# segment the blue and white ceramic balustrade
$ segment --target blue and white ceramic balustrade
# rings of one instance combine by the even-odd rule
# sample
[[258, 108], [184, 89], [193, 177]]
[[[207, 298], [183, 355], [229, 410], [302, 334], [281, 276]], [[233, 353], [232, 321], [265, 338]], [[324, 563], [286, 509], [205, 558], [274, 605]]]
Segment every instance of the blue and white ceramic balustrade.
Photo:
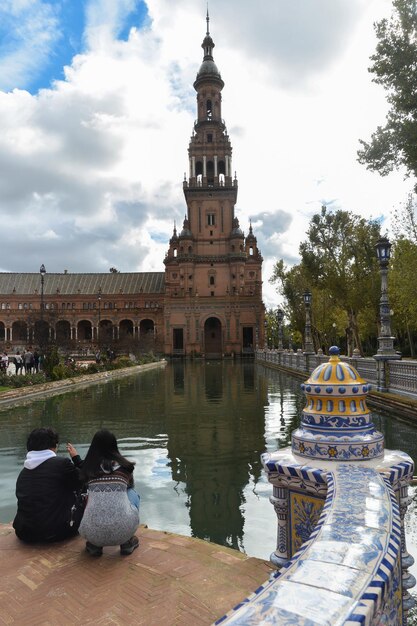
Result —
[[408, 570], [414, 561], [405, 548], [404, 519], [408, 504], [408, 488], [414, 468], [412, 459], [404, 452], [384, 450], [384, 436], [375, 429], [365, 400], [370, 387], [352, 366], [340, 360], [338, 347], [332, 347], [329, 361], [317, 367], [302, 386], [307, 398], [300, 425], [292, 434], [292, 446], [273, 453], [262, 455], [262, 461], [273, 489], [271, 500], [277, 516], [277, 546], [271, 557], [272, 563], [279, 569], [268, 581], [216, 623], [238, 625], [273, 624], [285, 626], [327, 625], [406, 626], [408, 612], [414, 602], [408, 591], [416, 582]]

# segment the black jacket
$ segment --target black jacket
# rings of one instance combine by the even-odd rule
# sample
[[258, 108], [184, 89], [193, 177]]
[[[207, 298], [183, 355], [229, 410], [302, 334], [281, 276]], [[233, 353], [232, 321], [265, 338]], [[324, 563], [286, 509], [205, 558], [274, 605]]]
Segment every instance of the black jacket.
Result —
[[[73, 505], [77, 503], [77, 492], [80, 486], [77, 466], [81, 466], [82, 462], [79, 456], [75, 457], [72, 462], [67, 458], [57, 456], [46, 460], [34, 469], [23, 469], [19, 474], [16, 485], [16, 494], [18, 506], [16, 516], [13, 522], [13, 526], [19, 539], [29, 542], [49, 542], [61, 540], [76, 534], [81, 518], [82, 512], [72, 510]], [[73, 524], [70, 524], [72, 518]]]

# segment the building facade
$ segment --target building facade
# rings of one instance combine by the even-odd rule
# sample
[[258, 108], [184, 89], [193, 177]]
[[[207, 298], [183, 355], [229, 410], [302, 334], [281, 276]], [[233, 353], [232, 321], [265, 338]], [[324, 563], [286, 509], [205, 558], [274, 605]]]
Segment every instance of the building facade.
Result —
[[197, 115], [189, 145], [189, 174], [183, 183], [187, 212], [180, 232], [174, 229], [164, 261], [165, 272], [87, 274], [7, 273], [0, 273], [0, 348], [11, 350], [38, 342], [42, 336], [72, 350], [99, 344], [123, 347], [135, 342], [143, 349], [151, 349], [173, 356], [201, 356], [215, 358], [253, 353], [256, 346], [263, 344], [262, 259], [251, 224], [246, 238], [234, 213], [238, 189], [238, 181], [232, 169], [232, 148], [221, 109], [223, 81], [213, 58], [214, 43], [209, 33], [209, 19], [207, 15], [207, 31], [202, 45], [204, 56], [194, 84], [197, 95]]

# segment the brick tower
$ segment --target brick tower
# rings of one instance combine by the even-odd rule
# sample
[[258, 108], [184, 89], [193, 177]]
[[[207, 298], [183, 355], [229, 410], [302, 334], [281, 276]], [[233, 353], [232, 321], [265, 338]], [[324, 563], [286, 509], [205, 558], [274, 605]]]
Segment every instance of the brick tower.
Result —
[[263, 330], [264, 307], [262, 301], [262, 259], [251, 225], [246, 239], [235, 214], [238, 184], [232, 169], [232, 148], [221, 110], [223, 81], [213, 58], [214, 43], [209, 31], [209, 16], [207, 12], [207, 32], [202, 44], [204, 56], [194, 84], [197, 95], [197, 115], [189, 145], [189, 177], [182, 183], [188, 210], [179, 235], [175, 226], [165, 261], [165, 301], [164, 305], [165, 327], [165, 354], [200, 354], [211, 358], [252, 353]]

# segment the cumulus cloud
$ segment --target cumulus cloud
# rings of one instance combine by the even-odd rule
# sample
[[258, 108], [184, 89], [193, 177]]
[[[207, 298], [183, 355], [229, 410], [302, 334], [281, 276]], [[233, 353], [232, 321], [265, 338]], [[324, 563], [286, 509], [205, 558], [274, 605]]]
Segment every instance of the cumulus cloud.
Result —
[[32, 79], [47, 60], [57, 42], [62, 36], [56, 9], [53, 4], [39, 0], [2, 0], [0, 7], [0, 89], [4, 90], [22, 86]]
[[[192, 0], [148, 0], [145, 24], [140, 0], [89, 0], [79, 6], [85, 28], [75, 55], [59, 75], [51, 76], [50, 87], [30, 94], [31, 76], [54, 52], [54, 47], [66, 34], [58, 0], [2, 0], [0, 20], [9, 34], [0, 48], [0, 176], [0, 210], [2, 217], [1, 269], [13, 271], [35, 271], [43, 262], [49, 271], [107, 271], [111, 265], [122, 271], [164, 271], [163, 260], [174, 221], [181, 225], [186, 208], [182, 190], [183, 173], [188, 173], [188, 144], [196, 114], [193, 82], [202, 59], [201, 43], [205, 34], [205, 2]], [[392, 176], [382, 180], [356, 163], [357, 138], [370, 136], [376, 117], [385, 113], [384, 99], [367, 72], [368, 59], [374, 48], [373, 25], [381, 6], [390, 7], [390, 0], [260, 0], [256, 5], [250, 0], [210, 0], [211, 32], [215, 42], [215, 59], [225, 81], [222, 115], [228, 125], [239, 186], [237, 212], [242, 228], [247, 232], [250, 217], [265, 260], [264, 288], [268, 302], [268, 272], [277, 257], [294, 263], [309, 219], [319, 209], [323, 198], [330, 198], [341, 207], [367, 215], [387, 212], [401, 195], [402, 182], [394, 184]]]

